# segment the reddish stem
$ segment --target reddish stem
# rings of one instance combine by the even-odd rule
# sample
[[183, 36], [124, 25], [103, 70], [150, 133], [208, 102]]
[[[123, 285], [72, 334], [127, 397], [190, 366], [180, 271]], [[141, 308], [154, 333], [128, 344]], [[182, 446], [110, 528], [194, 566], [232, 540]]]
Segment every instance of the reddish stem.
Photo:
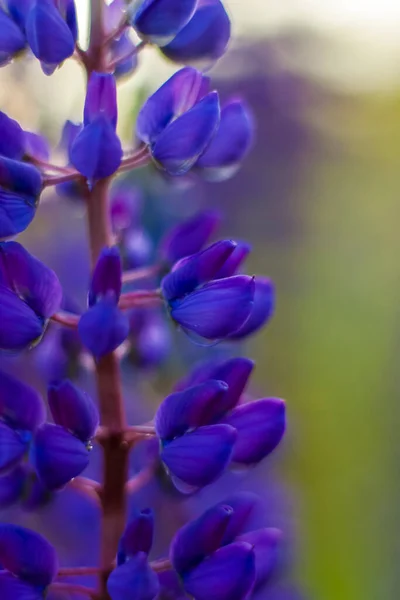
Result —
[[54, 186], [71, 181], [75, 181], [82, 180], [83, 182], [83, 177], [79, 172], [75, 171], [70, 171], [70, 172], [58, 175], [44, 177], [43, 182], [43, 187], [47, 187]]
[[90, 597], [94, 600], [98, 600], [98, 596], [97, 592], [93, 589], [85, 586], [66, 583], [61, 582], [52, 583], [49, 587], [52, 590], [59, 592], [59, 591], [63, 592], [64, 591], [68, 593], [78, 594]]
[[141, 290], [137, 291], [129, 292], [121, 295], [119, 302], [119, 307], [122, 309], [127, 309], [137, 307], [142, 307], [157, 306], [162, 303], [162, 299], [159, 292], [156, 290]]
[[161, 265], [152, 265], [154, 266], [145, 267], [124, 272], [122, 278], [123, 283], [130, 283], [138, 281], [143, 279], [147, 279], [152, 277], [158, 275], [161, 269]]
[[166, 559], [160, 559], [150, 562], [150, 565], [154, 572], [161, 572], [169, 570], [173, 568], [171, 562], [168, 558], [164, 558]]
[[60, 577], [68, 577], [81, 576], [94, 575], [98, 575], [100, 571], [99, 567], [88, 567], [75, 567], [59, 568], [57, 576]]
[[60, 311], [51, 316], [50, 320], [57, 323], [69, 328], [75, 329], [77, 328], [80, 317], [71, 313], [64, 311]]

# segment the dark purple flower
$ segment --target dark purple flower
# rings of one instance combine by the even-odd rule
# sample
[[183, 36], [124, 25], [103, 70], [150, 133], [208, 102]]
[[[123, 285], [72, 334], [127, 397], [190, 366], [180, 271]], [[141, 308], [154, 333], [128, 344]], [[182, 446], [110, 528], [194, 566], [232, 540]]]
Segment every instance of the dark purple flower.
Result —
[[219, 0], [198, 0], [196, 11], [189, 22], [170, 43], [162, 48], [163, 55], [175, 62], [192, 64], [197, 63], [205, 64], [208, 66], [221, 57], [224, 53], [230, 38], [231, 27], [229, 18], [221, 1]]
[[160, 589], [159, 596], [158, 600], [187, 600], [188, 598], [185, 592], [180, 579], [175, 571], [171, 570], [167, 571], [163, 571], [159, 573], [159, 577]]
[[117, 561], [119, 566], [139, 553], [144, 553], [148, 555], [151, 549], [153, 541], [154, 525], [154, 517], [152, 511], [149, 509], [144, 509], [129, 522], [120, 540], [119, 544]]
[[29, 438], [26, 437], [23, 432], [15, 430], [2, 421], [0, 421], [0, 473], [6, 472], [16, 466], [23, 458], [29, 447]]
[[30, 254], [18, 242], [2, 242], [0, 246], [0, 303], [2, 314], [0, 329], [0, 348], [16, 351], [34, 345], [43, 334], [47, 321], [60, 307], [62, 296], [62, 290], [55, 273]]
[[[83, 125], [82, 123], [75, 123], [69, 120], [67, 120], [64, 124], [59, 145], [59, 150], [66, 154], [68, 158], [69, 164], [71, 164], [70, 159], [70, 152], [73, 144], [78, 134], [82, 131]], [[84, 192], [81, 182], [73, 181], [68, 181], [57, 185], [55, 189], [60, 196], [74, 199], [81, 200]]]
[[218, 272], [215, 277], [219, 279], [225, 278], [237, 274], [239, 268], [245, 260], [251, 250], [251, 246], [246, 242], [236, 242], [236, 246], [234, 250], [230, 256]]
[[19, 9], [19, 5], [23, 8], [26, 2], [22, 1], [18, 4], [18, 0], [6, 0], [0, 8], [0, 66], [6, 64], [11, 60], [26, 47], [26, 38], [24, 30], [25, 14]]
[[254, 304], [249, 318], [238, 330], [231, 335], [231, 339], [239, 340], [250, 335], [258, 330], [266, 324], [273, 315], [275, 306], [275, 291], [273, 282], [268, 278], [256, 276], [255, 279], [255, 285]]
[[42, 180], [41, 175], [38, 169], [32, 165], [8, 158], [4, 156], [0, 156], [0, 238], [9, 237], [25, 230], [35, 216], [39, 196], [42, 189]]
[[25, 582], [17, 578], [5, 571], [0, 571], [0, 593], [2, 600], [43, 600], [44, 596], [44, 593], [42, 589]]
[[184, 578], [184, 589], [197, 600], [232, 600], [245, 600], [252, 589], [256, 578], [254, 550], [250, 544], [242, 542], [235, 542], [219, 549], [188, 573]]
[[26, 21], [26, 34], [29, 45], [33, 53], [41, 62], [45, 74], [50, 74], [54, 71], [56, 67], [73, 54], [77, 37], [77, 26], [74, 0], [63, 0], [57, 4], [53, 0], [34, 0]]
[[139, 552], [129, 560], [115, 569], [111, 574], [108, 580], [107, 585], [108, 592], [112, 600], [125, 600], [130, 597], [135, 598], [135, 600], [155, 600], [159, 591], [159, 582], [156, 574], [149, 565], [146, 552]]
[[72, 479], [80, 474], [87, 466], [89, 462], [89, 454], [90, 448], [63, 427], [47, 423], [38, 429], [35, 435], [32, 451], [32, 461], [36, 471], [40, 480], [48, 489], [53, 490], [61, 488], [65, 485]]
[[72, 433], [83, 442], [87, 442], [92, 439], [99, 424], [99, 417], [98, 410], [90, 396], [76, 386], [70, 380], [66, 380], [58, 384], [49, 386], [48, 391], [48, 403], [55, 423], [63, 427]]
[[168, 263], [172, 264], [185, 257], [199, 252], [209, 240], [209, 239], [219, 226], [221, 221], [221, 217], [219, 212], [214, 210], [206, 210], [199, 213], [172, 228], [163, 239], [160, 246], [160, 253], [163, 260]]
[[118, 248], [114, 246], [110, 248], [104, 248], [99, 257], [93, 272], [88, 298], [88, 305], [91, 307], [105, 297], [113, 298], [117, 303], [120, 297], [122, 286], [122, 266], [120, 254]]
[[256, 580], [255, 585], [258, 586], [266, 581], [270, 577], [276, 566], [278, 557], [278, 548], [282, 535], [280, 530], [273, 528], [265, 528], [251, 531], [238, 537], [237, 541], [248, 543], [253, 547], [255, 558]]
[[5, 113], [0, 111], [0, 155], [13, 159], [20, 160], [24, 154], [24, 147], [25, 143], [24, 136], [24, 132], [18, 123], [18, 122], [8, 117]]
[[186, 25], [192, 16], [196, 6], [197, 0], [142, 0], [138, 6], [132, 17], [132, 25], [140, 36], [144, 39], [161, 46], [165, 45], [172, 40], [177, 33]]
[[240, 328], [250, 316], [254, 302], [254, 278], [247, 276], [235, 276], [223, 279], [211, 281], [181, 299], [177, 299], [170, 303], [170, 312], [172, 319], [184, 329], [206, 339], [215, 340], [223, 339], [230, 336]]
[[33, 432], [44, 422], [46, 411], [41, 397], [35, 389], [12, 376], [4, 372], [0, 371], [0, 418], [4, 420], [11, 426], [16, 429], [29, 431]]
[[[4, 523], [0, 523], [0, 562], [2, 567], [19, 579], [32, 585], [41, 588], [48, 586], [55, 578], [58, 568], [57, 556], [53, 547], [43, 536], [31, 530], [16, 525]], [[17, 600], [18, 596], [15, 596], [13, 600]]]
[[18, 501], [21, 497], [24, 490], [25, 482], [25, 471], [19, 464], [18, 466], [0, 478], [0, 509], [8, 508]]
[[138, 116], [136, 127], [138, 137], [148, 145], [155, 161], [162, 168], [172, 175], [180, 175], [186, 173], [196, 162], [198, 158], [205, 150], [215, 133], [219, 123], [220, 112], [218, 95], [214, 92], [207, 93], [210, 81], [195, 69], [185, 68], [175, 74], [149, 98], [143, 106]]
[[116, 83], [113, 75], [93, 72], [90, 77], [87, 90], [84, 111], [84, 126], [71, 145], [69, 154], [71, 162], [79, 172], [86, 177], [89, 181], [93, 181], [110, 176], [118, 169], [122, 158], [122, 150], [121, 143], [116, 133], [117, 114], [116, 91]]

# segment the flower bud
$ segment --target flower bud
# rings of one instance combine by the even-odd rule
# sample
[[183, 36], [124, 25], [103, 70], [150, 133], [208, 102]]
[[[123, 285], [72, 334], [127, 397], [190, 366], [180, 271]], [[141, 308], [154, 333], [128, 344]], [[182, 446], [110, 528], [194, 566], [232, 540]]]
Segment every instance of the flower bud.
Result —
[[58, 384], [49, 386], [48, 391], [48, 403], [55, 423], [63, 427], [85, 443], [92, 439], [99, 424], [99, 416], [97, 408], [89, 395], [81, 390], [71, 382], [68, 379]]

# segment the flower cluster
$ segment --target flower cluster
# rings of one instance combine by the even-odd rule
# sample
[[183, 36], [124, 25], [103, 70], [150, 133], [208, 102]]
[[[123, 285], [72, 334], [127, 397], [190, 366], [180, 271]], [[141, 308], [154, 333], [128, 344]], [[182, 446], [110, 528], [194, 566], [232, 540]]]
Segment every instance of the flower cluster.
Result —
[[[252, 248], [246, 241], [216, 238], [222, 216], [215, 210], [201, 210], [153, 235], [142, 219], [140, 194], [123, 173], [144, 167], [164, 185], [179, 177], [188, 185], [196, 185], [199, 179], [220, 180], [234, 175], [252, 146], [255, 124], [250, 108], [239, 96], [221, 100], [206, 72], [225, 52], [230, 38], [230, 20], [221, 0], [91, 0], [90, 40], [86, 50], [79, 45], [75, 0], [2, 0], [0, 10], [0, 65], [22, 57], [38, 60], [44, 73], [49, 76], [70, 57], [79, 62], [88, 77], [81, 124], [66, 121], [59, 146], [66, 164], [55, 164], [46, 138], [24, 130], [9, 116], [0, 112], [0, 350], [16, 359], [37, 345], [48, 368], [47, 408], [37, 389], [4, 370], [0, 371], [0, 508], [18, 504], [31, 510], [67, 487], [80, 490], [94, 504], [101, 521], [100, 566], [60, 568], [54, 548], [39, 534], [16, 525], [0, 523], [0, 597], [5, 600], [41, 600], [58, 591], [104, 600], [184, 600], [247, 600], [268, 581], [278, 561], [280, 532], [273, 528], [252, 528], [249, 519], [257, 500], [251, 493], [236, 493], [181, 526], [158, 560], [151, 558], [159, 514], [146, 507], [127, 520], [128, 496], [141, 489], [149, 480], [168, 481], [174, 494], [184, 501], [238, 467], [243, 473], [269, 456], [283, 439], [286, 425], [285, 402], [272, 396], [255, 400], [248, 386], [255, 363], [242, 355], [241, 341], [258, 332], [274, 314], [275, 285], [266, 277], [245, 273], [244, 264]], [[87, 217], [91, 270], [86, 307], [80, 306], [72, 290], [62, 288], [58, 275], [11, 238], [27, 228], [35, 216], [40, 197], [50, 189], [60, 196], [80, 200]], [[121, 366], [134, 368], [137, 381], [144, 377], [143, 368], [156, 368], [174, 352], [174, 328], [185, 342], [211, 347], [223, 341], [222, 359], [210, 352], [211, 359], [192, 368], [160, 402], [151, 419], [139, 425], [128, 424], [130, 409], [122, 387]], [[135, 72], [142, 49], [153, 46], [180, 68], [140, 107], [132, 141], [124, 149], [118, 133], [118, 80]], [[93, 444], [103, 454], [103, 473], [99, 481], [87, 478]], [[98, 392], [95, 400], [72, 380], [79, 372], [72, 365], [85, 369], [85, 380], [94, 379]], [[142, 467], [130, 478], [131, 450], [149, 445]], [[82, 574], [99, 576], [98, 590], [64, 580]]]

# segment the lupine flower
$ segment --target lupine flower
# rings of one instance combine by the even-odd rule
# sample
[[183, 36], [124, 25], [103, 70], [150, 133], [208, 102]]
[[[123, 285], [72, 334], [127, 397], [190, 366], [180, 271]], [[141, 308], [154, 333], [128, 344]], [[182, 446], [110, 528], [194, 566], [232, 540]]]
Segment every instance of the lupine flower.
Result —
[[273, 315], [275, 304], [275, 292], [273, 282], [268, 278], [256, 276], [255, 281], [255, 285], [254, 304], [248, 320], [236, 331], [229, 338], [238, 340], [248, 336], [257, 331], [266, 324]]
[[117, 115], [116, 85], [114, 76], [110, 74], [92, 73], [89, 80], [84, 109], [84, 127], [77, 135], [70, 148], [70, 160], [77, 170], [91, 182], [111, 175], [116, 171], [120, 164], [122, 156], [122, 150], [121, 143], [116, 133]]
[[42, 189], [42, 179], [40, 173], [37, 168], [32, 165], [8, 158], [0, 155], [0, 238], [12, 236], [25, 230], [32, 220], [35, 214], [39, 197]]
[[57, 557], [54, 549], [45, 538], [33, 531], [16, 525], [0, 523], [0, 561], [4, 570], [0, 572], [0, 592], [2, 600], [40, 600], [45, 597], [46, 589], [54, 579], [57, 573], [58, 567]]
[[122, 283], [122, 270], [121, 259], [117, 247], [104, 248], [94, 270], [88, 297], [89, 308], [80, 319], [78, 327], [79, 334], [83, 344], [87, 347], [96, 358], [100, 357], [116, 349], [127, 338], [129, 331], [129, 318], [118, 309], [118, 301], [121, 293]]
[[209, 92], [209, 79], [193, 68], [186, 67], [176, 73], [148, 99], [140, 111], [137, 122], [137, 136], [149, 146], [153, 158], [158, 165], [172, 175], [183, 175], [192, 167], [212, 178], [228, 177], [236, 171], [240, 162], [248, 152], [252, 142], [254, 126], [250, 112], [241, 100], [235, 99], [230, 101], [220, 110], [219, 99], [216, 92]]
[[26, 48], [27, 42], [25, 32], [25, 24], [27, 13], [30, 7], [30, 0], [4, 0], [0, 9], [0, 66], [6, 64]]
[[0, 155], [13, 159], [19, 160], [23, 158], [25, 144], [24, 133], [17, 121], [8, 117], [5, 113], [0, 111]]
[[165, 45], [162, 49], [163, 54], [168, 58], [174, 62], [192, 64], [199, 62], [208, 66], [221, 57], [225, 52], [230, 38], [231, 26], [229, 18], [221, 1], [219, 0], [198, 0], [196, 10], [192, 18], [188, 23], [169, 44]]
[[197, 0], [141, 0], [132, 16], [132, 25], [140, 36], [146, 40], [161, 46], [165, 45], [170, 42], [181, 29], [188, 23], [194, 12], [196, 6]]
[[55, 424], [46, 423], [39, 428], [34, 437], [32, 456], [34, 466], [40, 480], [46, 488], [52, 490], [61, 488], [73, 478], [77, 476], [85, 469], [89, 462], [89, 455], [91, 448], [91, 442], [99, 422], [98, 412], [90, 397], [67, 380], [60, 384], [49, 386], [48, 395], [48, 402]]
[[62, 0], [58, 2], [54, 0], [33, 0], [31, 8], [27, 16], [26, 23], [26, 34], [29, 45], [33, 53], [41, 62], [42, 68], [45, 74], [50, 75], [62, 62], [73, 54], [77, 37], [77, 24], [74, 0]]
[[248, 276], [235, 276], [217, 280], [213, 279], [236, 248], [236, 244], [228, 239], [214, 244], [201, 252], [186, 258], [177, 263], [172, 272], [163, 279], [162, 284], [163, 294], [168, 303], [172, 319], [181, 326], [183, 330], [191, 332], [205, 339], [223, 339], [238, 330], [250, 316], [253, 307], [255, 286], [254, 279]]
[[[70, 154], [72, 146], [76, 138], [83, 128], [83, 123], [75, 123], [69, 120], [67, 120], [64, 125], [61, 135], [61, 138], [59, 144], [59, 150], [66, 154], [68, 158], [69, 164], [71, 164], [70, 159]], [[61, 183], [56, 186], [56, 191], [60, 196], [72, 199], [81, 200], [83, 195], [82, 183], [77, 181], [70, 181]]]
[[242, 534], [257, 500], [249, 493], [239, 493], [210, 508], [198, 518], [188, 523], [179, 530], [171, 543], [170, 552], [171, 562], [181, 578], [186, 591], [199, 600], [205, 600], [211, 597], [220, 600], [243, 600], [247, 598], [250, 591], [269, 577], [276, 563], [278, 545], [280, 534], [279, 530], [266, 528]]
[[61, 304], [62, 292], [60, 284], [54, 272], [30, 254], [18, 242], [2, 242], [0, 246], [0, 304], [2, 316], [0, 326], [0, 348], [7, 350], [19, 351], [36, 344], [43, 334], [49, 318], [57, 311]]
[[112, 600], [124, 600], [131, 596], [138, 600], [152, 600], [157, 597], [159, 589], [158, 577], [151, 568], [148, 562], [148, 554], [152, 546], [154, 525], [152, 511], [143, 509], [140, 514], [129, 522], [120, 540], [118, 556], [118, 565], [111, 574], [107, 583], [107, 588]]
[[135, 45], [129, 35], [129, 32], [124, 32], [119, 38], [114, 40], [110, 45], [110, 59], [115, 66], [114, 71], [114, 75], [117, 79], [130, 74], [137, 68], [138, 62], [137, 53], [134, 51]]

